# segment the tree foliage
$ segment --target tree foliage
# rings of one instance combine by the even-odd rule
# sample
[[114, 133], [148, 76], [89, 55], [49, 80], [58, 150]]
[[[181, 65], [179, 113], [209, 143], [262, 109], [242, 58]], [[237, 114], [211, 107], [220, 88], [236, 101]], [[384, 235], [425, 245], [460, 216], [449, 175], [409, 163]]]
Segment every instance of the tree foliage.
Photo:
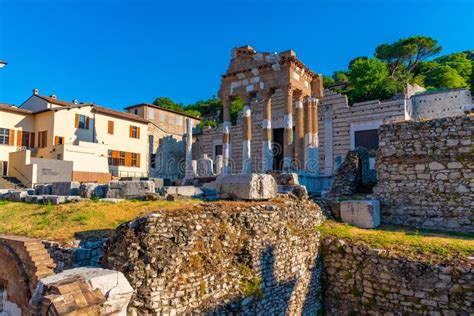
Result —
[[389, 71], [391, 76], [400, 80], [407, 82], [410, 77], [410, 74], [419, 63], [439, 53], [442, 49], [435, 39], [425, 36], [415, 36], [401, 39], [391, 44], [384, 43], [378, 46], [375, 51], [375, 56], [381, 60], [387, 63]]
[[185, 111], [183, 105], [181, 104], [176, 103], [172, 100], [171, 99], [166, 97], [160, 96], [161, 97], [156, 98], [153, 104], [164, 108], [179, 112], [183, 112]]
[[457, 88], [466, 87], [467, 83], [463, 77], [453, 68], [449, 66], [445, 65], [440, 65], [434, 68], [433, 68], [426, 73], [425, 78], [425, 85], [429, 88]]

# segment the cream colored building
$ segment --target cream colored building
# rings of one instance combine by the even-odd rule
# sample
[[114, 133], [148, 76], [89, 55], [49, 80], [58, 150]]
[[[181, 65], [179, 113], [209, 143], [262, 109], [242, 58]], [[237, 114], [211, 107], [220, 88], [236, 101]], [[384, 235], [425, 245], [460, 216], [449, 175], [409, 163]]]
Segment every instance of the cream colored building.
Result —
[[[40, 95], [36, 89], [32, 96], [19, 107], [4, 104], [0, 104], [0, 171], [4, 174], [17, 177], [20, 181], [29, 185], [33, 184], [35, 178], [41, 179], [41, 175], [53, 175], [62, 171], [54, 171], [54, 164], [47, 164], [47, 160], [73, 161], [71, 180], [76, 181], [83, 181], [106, 182], [113, 176], [120, 177], [143, 177], [148, 175], [148, 152], [147, 121], [136, 115], [101, 107], [91, 103], [66, 102], [58, 99], [53, 95], [49, 97]], [[31, 161], [36, 161], [40, 164], [40, 160], [49, 167], [42, 168], [36, 167], [39, 176], [29, 173], [24, 175], [24, 170], [35, 170], [30, 168], [23, 169], [18, 166], [32, 164]], [[30, 150], [32, 159], [27, 155], [19, 155], [14, 153], [24, 150]], [[13, 156], [15, 161], [11, 162]], [[22, 163], [20, 159], [26, 160]]]

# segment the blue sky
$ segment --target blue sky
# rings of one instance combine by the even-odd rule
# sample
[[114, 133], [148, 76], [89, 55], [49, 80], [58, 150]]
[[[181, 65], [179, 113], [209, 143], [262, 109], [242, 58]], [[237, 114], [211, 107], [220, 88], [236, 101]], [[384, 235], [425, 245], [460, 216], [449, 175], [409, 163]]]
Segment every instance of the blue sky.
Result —
[[0, 102], [20, 104], [30, 96], [33, 88], [40, 88], [40, 93], [48, 95], [54, 93], [61, 99], [87, 101], [118, 109], [140, 102], [152, 102], [157, 96], [166, 96], [185, 104], [208, 98], [217, 93], [221, 75], [225, 73], [230, 57], [231, 48], [248, 44], [258, 51], [279, 51], [293, 49], [304, 63], [318, 73], [331, 74], [334, 70], [345, 69], [349, 61], [356, 56], [371, 56], [378, 44], [413, 35], [425, 35], [435, 37], [443, 47], [443, 54], [474, 48], [474, 0], [418, 1], [354, 1], [347, 0], [319, 1], [251, 1], [247, 0], [231, 1], [221, 0], [189, 1], [62, 0], [0, 0], [0, 59], [10, 62], [8, 66], [0, 70]]

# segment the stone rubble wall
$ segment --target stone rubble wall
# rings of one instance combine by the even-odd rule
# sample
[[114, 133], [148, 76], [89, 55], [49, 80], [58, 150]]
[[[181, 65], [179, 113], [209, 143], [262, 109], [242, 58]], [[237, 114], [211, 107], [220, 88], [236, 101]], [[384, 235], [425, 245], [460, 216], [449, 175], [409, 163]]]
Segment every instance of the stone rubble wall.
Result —
[[415, 227], [474, 233], [474, 176], [473, 133], [474, 129], [473, 116], [460, 116], [417, 122], [413, 121], [384, 125], [379, 130], [380, 145], [377, 157], [377, 166], [378, 182], [374, 190], [375, 195], [381, 202], [383, 223]]
[[324, 307], [328, 315], [461, 315], [472, 315], [474, 311], [474, 268], [468, 262], [450, 262], [437, 265], [413, 260], [398, 256], [391, 256], [386, 250], [372, 249], [362, 244], [355, 245], [352, 241], [335, 237], [325, 237], [322, 245], [323, 261]]
[[108, 241], [102, 263], [104, 268], [110, 268], [123, 272], [136, 292], [129, 306], [129, 313], [144, 315], [158, 314], [163, 315], [173, 315], [187, 313], [232, 314], [316, 314], [320, 308], [320, 288], [318, 259], [320, 235], [315, 228], [324, 220], [319, 206], [309, 201], [290, 200], [254, 203], [232, 202], [197, 204], [191, 209], [168, 212], [157, 212], [120, 226], [113, 237]]

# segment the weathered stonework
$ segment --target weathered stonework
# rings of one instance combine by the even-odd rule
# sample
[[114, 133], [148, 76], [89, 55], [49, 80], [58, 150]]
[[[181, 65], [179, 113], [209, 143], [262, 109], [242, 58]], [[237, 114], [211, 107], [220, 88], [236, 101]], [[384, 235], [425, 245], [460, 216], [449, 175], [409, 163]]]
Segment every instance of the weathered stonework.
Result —
[[187, 313], [200, 313], [223, 314], [231, 312], [235, 314], [316, 314], [320, 307], [319, 300], [320, 287], [318, 262], [319, 234], [314, 228], [324, 220], [319, 207], [311, 202], [290, 200], [254, 203], [228, 202], [196, 205], [192, 209], [168, 212], [157, 212], [120, 226], [115, 235], [107, 244], [103, 262], [103, 267], [116, 269], [124, 273], [136, 292], [129, 307], [129, 312], [142, 315], [159, 314], [169, 315]]
[[391, 254], [387, 250], [379, 249], [372, 249], [362, 244], [356, 244], [349, 240], [332, 237], [325, 237], [323, 244], [323, 265], [324, 305], [325, 310], [328, 315], [472, 315], [474, 311], [474, 295], [472, 290], [474, 286], [474, 270], [471, 264], [466, 260], [432, 264]]
[[473, 116], [461, 116], [418, 122], [407, 122], [385, 125], [380, 128], [380, 148], [377, 155], [377, 166], [378, 182], [373, 194], [381, 201], [383, 223], [435, 229], [441, 229], [455, 231], [474, 232], [474, 178], [473, 133], [474, 129]]

